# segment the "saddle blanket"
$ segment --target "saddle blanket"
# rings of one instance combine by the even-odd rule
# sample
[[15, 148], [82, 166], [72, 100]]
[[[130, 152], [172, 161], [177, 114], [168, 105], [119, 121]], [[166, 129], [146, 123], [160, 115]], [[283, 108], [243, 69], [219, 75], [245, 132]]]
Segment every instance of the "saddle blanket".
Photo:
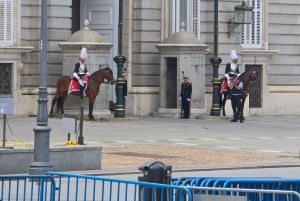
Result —
[[226, 79], [223, 79], [221, 83], [220, 92], [221, 93], [225, 92], [223, 91], [228, 91], [228, 84]]
[[[220, 93], [223, 93], [224, 91], [228, 91], [228, 83], [226, 78], [224, 77], [222, 80], [220, 89]], [[233, 78], [230, 78], [230, 83], [233, 83]]]
[[69, 84], [68, 94], [72, 93], [73, 92], [80, 91], [78, 82], [72, 79], [71, 78], [70, 86]]
[[[72, 75], [70, 78], [71, 80], [68, 91], [68, 95], [69, 94], [73, 92], [80, 91], [80, 89], [79, 85], [77, 81], [73, 79]], [[87, 84], [86, 84], [88, 80], [88, 76], [86, 75], [85, 75], [82, 80], [83, 80], [83, 83], [85, 83], [85, 84], [84, 93], [87, 87]]]

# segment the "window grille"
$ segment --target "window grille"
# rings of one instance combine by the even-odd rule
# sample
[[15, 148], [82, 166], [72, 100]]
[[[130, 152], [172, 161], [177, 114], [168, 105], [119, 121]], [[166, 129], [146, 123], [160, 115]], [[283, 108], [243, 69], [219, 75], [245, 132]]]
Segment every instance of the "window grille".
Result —
[[10, 63], [0, 63], [0, 96], [7, 95], [13, 94], [12, 93], [12, 80], [11, 82], [12, 76], [12, 64]]
[[14, 11], [13, 0], [0, 0], [0, 45], [5, 46], [13, 45], [13, 36], [14, 28], [13, 30], [14, 18]]

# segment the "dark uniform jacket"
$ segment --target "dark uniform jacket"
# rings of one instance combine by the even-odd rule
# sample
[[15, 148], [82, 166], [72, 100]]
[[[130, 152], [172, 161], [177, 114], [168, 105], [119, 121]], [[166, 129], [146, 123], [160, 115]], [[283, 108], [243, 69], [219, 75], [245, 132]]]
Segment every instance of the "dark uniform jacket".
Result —
[[231, 68], [231, 63], [227, 63], [225, 69], [225, 73], [228, 73], [233, 72], [239, 74], [240, 74], [239, 70], [239, 66], [238, 65], [236, 69], [234, 72]]
[[189, 83], [182, 83], [181, 86], [181, 91], [180, 96], [183, 101], [187, 101], [187, 99], [191, 99], [192, 91], [192, 84], [188, 82]]
[[74, 68], [74, 72], [76, 72], [81, 79], [87, 72], [88, 72], [85, 64], [85, 68], [83, 72], [81, 72], [80, 65], [80, 63], [76, 63]]

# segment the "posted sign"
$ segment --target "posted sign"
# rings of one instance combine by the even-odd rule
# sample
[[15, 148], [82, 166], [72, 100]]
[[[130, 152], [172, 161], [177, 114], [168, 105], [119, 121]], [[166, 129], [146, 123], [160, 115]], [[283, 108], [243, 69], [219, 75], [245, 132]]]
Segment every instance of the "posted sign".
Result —
[[3, 98], [5, 97], [0, 97], [0, 114], [13, 114], [13, 99], [12, 97], [8, 98], [7, 97]]

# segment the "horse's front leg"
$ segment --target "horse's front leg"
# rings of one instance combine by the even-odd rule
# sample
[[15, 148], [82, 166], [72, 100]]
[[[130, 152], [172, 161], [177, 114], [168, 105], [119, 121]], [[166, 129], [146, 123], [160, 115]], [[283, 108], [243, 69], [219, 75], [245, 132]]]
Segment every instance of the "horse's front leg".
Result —
[[64, 112], [64, 103], [67, 97], [66, 93], [65, 95], [64, 93], [60, 98], [60, 102], [61, 116], [63, 116]]
[[89, 120], [95, 120], [95, 119], [92, 113], [93, 113], [93, 111], [94, 101], [90, 102], [89, 103], [89, 115], [88, 113]]
[[228, 95], [228, 94], [229, 93], [225, 92], [224, 91], [223, 96], [224, 97], [222, 103], [223, 112], [223, 116], [227, 116], [226, 115], [225, 107]]
[[243, 109], [244, 111], [244, 106], [246, 98], [242, 98], [241, 112], [241, 116], [242, 120], [245, 120], [244, 114]]
[[52, 101], [52, 103], [50, 113], [50, 117], [53, 117], [53, 109], [55, 104], [57, 100], [57, 99], [55, 96]]

